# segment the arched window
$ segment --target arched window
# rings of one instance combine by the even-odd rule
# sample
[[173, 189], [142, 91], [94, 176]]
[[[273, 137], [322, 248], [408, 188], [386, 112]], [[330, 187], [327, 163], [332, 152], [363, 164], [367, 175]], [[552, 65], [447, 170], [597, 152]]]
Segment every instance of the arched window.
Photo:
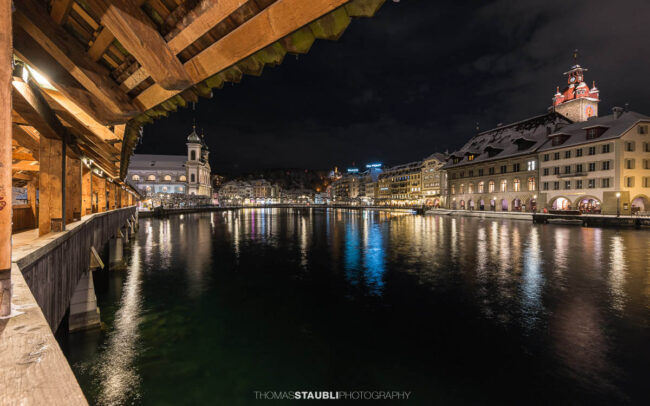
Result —
[[531, 191], [535, 191], [536, 189], [536, 181], [534, 177], [529, 177], [528, 180], [528, 190]]
[[186, 176], [182, 175], [179, 177], [179, 181], [184, 182], [187, 180]]
[[464, 194], [464, 184], [460, 184], [459, 192], [460, 194]]
[[139, 181], [140, 179], [139, 175], [133, 175], [132, 178], [133, 181]]
[[469, 183], [468, 186], [468, 193], [474, 193], [474, 187], [473, 183]]
[[451, 194], [454, 195], [455, 193], [455, 186], [453, 183], [451, 186]]
[[517, 178], [515, 178], [513, 182], [513, 188], [515, 192], [521, 191], [520, 190], [521, 186], [520, 184], [520, 180]]
[[195, 174], [191, 174], [191, 182], [194, 183], [195, 181]]
[[193, 149], [190, 153], [190, 157], [192, 157], [189, 159], [193, 161], [196, 160], [196, 151], [194, 150]]
[[488, 192], [491, 193], [495, 191], [495, 182], [493, 181], [489, 181], [488, 186]]
[[146, 191], [149, 191], [147, 192], [151, 191], [151, 186], [147, 186], [146, 189]]
[[149, 175], [147, 178], [148, 181], [155, 181], [156, 179], [155, 175]]
[[482, 181], [478, 183], [478, 193], [484, 193], [484, 182]]
[[163, 186], [162, 190], [163, 192], [167, 192], [168, 190], [167, 186]]
[[506, 181], [505, 179], [501, 181], [501, 185], [500, 190], [502, 192], [506, 192], [507, 190], [507, 179]]
[[165, 175], [164, 178], [165, 181], [171, 181], [171, 176], [169, 175]]

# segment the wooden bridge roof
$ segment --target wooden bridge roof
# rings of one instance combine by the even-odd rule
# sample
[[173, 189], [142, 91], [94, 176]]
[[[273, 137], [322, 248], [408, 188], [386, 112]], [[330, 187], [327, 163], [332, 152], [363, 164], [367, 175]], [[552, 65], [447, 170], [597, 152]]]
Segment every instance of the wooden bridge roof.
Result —
[[306, 53], [316, 39], [337, 40], [353, 17], [371, 17], [386, 0], [19, 0], [14, 0], [13, 26], [16, 63], [13, 85], [14, 179], [19, 180], [38, 170], [38, 136], [64, 139], [74, 153], [90, 159], [112, 178], [124, 179], [132, 153], [140, 135], [141, 126], [203, 97], [211, 98], [213, 88], [221, 88], [225, 82], [239, 82], [244, 74], [260, 76], [265, 65], [279, 65], [287, 53]]

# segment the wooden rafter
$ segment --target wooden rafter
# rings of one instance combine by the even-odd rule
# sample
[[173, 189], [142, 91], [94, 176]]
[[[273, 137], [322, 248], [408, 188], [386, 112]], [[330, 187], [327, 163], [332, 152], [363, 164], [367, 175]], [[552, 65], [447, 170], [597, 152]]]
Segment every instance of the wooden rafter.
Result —
[[54, 23], [40, 3], [35, 0], [22, 0], [14, 3], [17, 9], [14, 15], [15, 24], [20, 27], [41, 46], [65, 69], [83, 86], [94, 95], [112, 111], [119, 114], [131, 115], [137, 112], [130, 99], [111, 79], [107, 70], [92, 60], [85, 51], [83, 47], [60, 26]]
[[178, 59], [168, 46], [156, 28], [152, 25], [151, 21], [137, 5], [127, 0], [89, 0], [90, 5], [95, 8], [100, 16], [102, 24], [109, 29], [122, 45], [126, 49], [131, 53], [161, 87], [171, 90], [183, 90], [192, 85], [191, 79]]
[[29, 132], [27, 132], [23, 126], [14, 123], [12, 126], [12, 137], [22, 146], [30, 150], [34, 155], [35, 153], [37, 158], [39, 147], [39, 138], [34, 136]]
[[51, 9], [50, 14], [52, 18], [56, 23], [60, 25], [64, 23], [68, 16], [70, 12], [73, 2], [73, 0], [52, 0], [51, 5]]
[[40, 92], [40, 88], [32, 82], [28, 83], [24, 82], [19, 78], [14, 78], [12, 83], [13, 89], [13, 108], [34, 127], [35, 127], [42, 136], [53, 139], [64, 139], [66, 135], [66, 131]]
[[[288, 35], [292, 32], [348, 2], [348, 0], [285, 0], [274, 3], [240, 26], [232, 32], [206, 49], [184, 64], [194, 83], [204, 80]], [[137, 96], [136, 101], [145, 110], [154, 107], [180, 92], [165, 89], [156, 83]]]
[[20, 171], [37, 172], [40, 170], [40, 166], [38, 162], [39, 161], [19, 161], [21, 162], [13, 163], [12, 166], [12, 170]]

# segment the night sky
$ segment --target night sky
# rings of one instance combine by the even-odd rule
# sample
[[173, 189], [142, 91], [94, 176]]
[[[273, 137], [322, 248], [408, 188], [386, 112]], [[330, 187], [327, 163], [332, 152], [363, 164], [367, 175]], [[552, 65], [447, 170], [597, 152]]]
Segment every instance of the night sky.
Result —
[[556, 87], [567, 83], [562, 75], [573, 63], [573, 49], [579, 49], [578, 63], [588, 68], [586, 79], [589, 86], [594, 79], [601, 92], [600, 115], [609, 114], [613, 106], [629, 104], [629, 110], [650, 114], [650, 19], [650, 2], [646, 0], [610, 0], [474, 1], [388, 0], [374, 18], [354, 19], [339, 41], [317, 40], [307, 55], [288, 55], [280, 66], [265, 69], [261, 77], [244, 76], [240, 84], [226, 84], [223, 89], [215, 89], [213, 99], [201, 99], [194, 109], [183, 109], [144, 128], [144, 140], [135, 153], [184, 154], [186, 138], [196, 117], [198, 128], [204, 128], [210, 149], [212, 173], [242, 173], [264, 168], [296, 168], [327, 169], [336, 165], [344, 167], [378, 161], [393, 165], [420, 159], [434, 152], [456, 149], [476, 133], [477, 121], [481, 130], [545, 113]]

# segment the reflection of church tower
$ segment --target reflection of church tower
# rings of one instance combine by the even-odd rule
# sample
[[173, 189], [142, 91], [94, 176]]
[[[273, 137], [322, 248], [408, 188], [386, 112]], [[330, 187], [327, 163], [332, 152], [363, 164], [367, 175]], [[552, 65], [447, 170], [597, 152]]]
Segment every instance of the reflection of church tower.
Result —
[[199, 186], [200, 180], [199, 180], [201, 161], [201, 155], [202, 143], [200, 138], [196, 132], [194, 124], [192, 131], [187, 138], [187, 143], [186, 143], [188, 150], [187, 160], [185, 165], [187, 174], [187, 183], [188, 181], [187, 193], [197, 195], [199, 194]]
[[595, 81], [590, 89], [584, 80], [584, 73], [588, 70], [576, 64], [563, 74], [567, 76], [568, 86], [562, 91], [558, 88], [553, 98], [553, 110], [575, 122], [580, 121], [586, 121], [590, 116], [598, 117], [599, 90], [595, 87]]

